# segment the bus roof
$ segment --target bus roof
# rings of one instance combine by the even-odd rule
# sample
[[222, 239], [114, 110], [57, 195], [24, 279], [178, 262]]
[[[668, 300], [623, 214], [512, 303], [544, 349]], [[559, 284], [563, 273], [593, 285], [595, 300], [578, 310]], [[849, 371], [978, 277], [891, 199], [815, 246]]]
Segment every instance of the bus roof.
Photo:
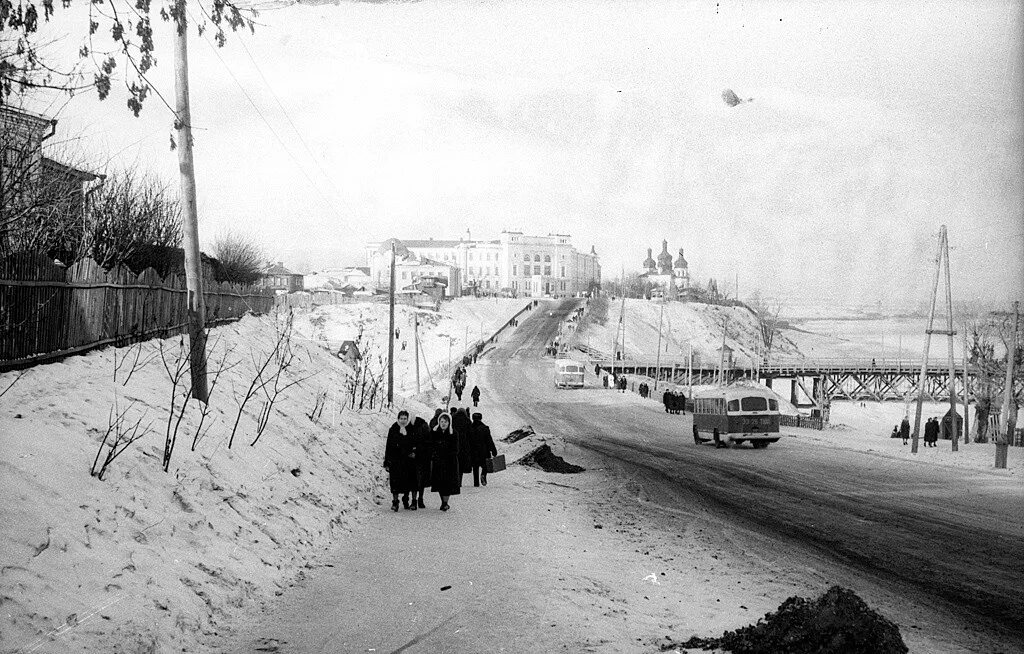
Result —
[[694, 393], [694, 399], [710, 399], [721, 398], [727, 400], [739, 399], [745, 397], [763, 397], [773, 399], [779, 399], [779, 396], [772, 390], [764, 387], [745, 385], [730, 386], [722, 387], [702, 391]]

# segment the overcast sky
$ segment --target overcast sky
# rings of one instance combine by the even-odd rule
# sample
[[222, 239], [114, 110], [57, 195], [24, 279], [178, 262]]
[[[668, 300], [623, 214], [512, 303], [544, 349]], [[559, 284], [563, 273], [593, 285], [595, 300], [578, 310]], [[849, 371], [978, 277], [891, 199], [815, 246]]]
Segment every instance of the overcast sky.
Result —
[[[606, 278], [639, 268], [648, 247], [684, 248], [693, 276], [731, 287], [738, 275], [741, 297], [758, 288], [767, 294], [827, 303], [919, 304], [929, 296], [940, 224], [950, 229], [954, 300], [975, 297], [1001, 302], [1024, 295], [1024, 201], [1020, 3], [549, 2], [340, 3], [264, 10], [255, 35], [230, 35], [227, 47], [214, 52], [208, 36], [190, 40], [201, 241], [229, 229], [254, 235], [273, 257], [301, 270], [361, 262], [361, 245], [368, 240], [411, 238], [497, 238], [502, 229], [570, 234], [581, 251], [596, 246]], [[177, 156], [168, 149], [171, 115], [154, 96], [136, 120], [117, 96], [100, 104], [90, 92], [60, 109], [61, 136], [84, 135], [77, 144], [97, 165], [138, 166], [175, 180]], [[58, 11], [51, 29], [73, 34], [67, 42], [76, 49], [87, 20], [79, 7]], [[173, 98], [173, 56], [163, 27], [155, 81], [168, 99]], [[729, 108], [720, 97], [727, 87], [749, 102]]]

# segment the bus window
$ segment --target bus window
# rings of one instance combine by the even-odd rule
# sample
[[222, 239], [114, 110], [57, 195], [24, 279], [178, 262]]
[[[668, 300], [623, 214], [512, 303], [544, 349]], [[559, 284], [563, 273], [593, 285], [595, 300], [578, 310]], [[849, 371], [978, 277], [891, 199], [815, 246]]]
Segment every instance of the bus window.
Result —
[[741, 399], [742, 411], [764, 411], [768, 410], [766, 398], [754, 396], [752, 397], [745, 397]]
[[777, 400], [773, 399], [769, 399], [768, 401], [769, 405], [769, 410], [773, 411], [777, 411], [778, 409], [778, 404]]
[[735, 412], [740, 410], [740, 404], [739, 400], [729, 400], [727, 408], [727, 412]]

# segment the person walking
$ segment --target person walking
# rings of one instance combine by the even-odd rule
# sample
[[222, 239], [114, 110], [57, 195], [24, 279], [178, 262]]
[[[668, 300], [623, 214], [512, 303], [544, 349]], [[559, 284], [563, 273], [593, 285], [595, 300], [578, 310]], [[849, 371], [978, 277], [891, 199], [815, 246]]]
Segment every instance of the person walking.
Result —
[[485, 465], [487, 459], [498, 454], [489, 428], [482, 420], [482, 414], [477, 412], [472, 414], [472, 423], [470, 429], [470, 437], [469, 441], [474, 486], [487, 485], [487, 471]]
[[452, 417], [452, 427], [458, 438], [459, 451], [458, 456], [459, 462], [460, 484], [461, 486], [461, 475], [472, 472], [472, 459], [470, 443], [470, 432], [472, 424], [469, 415], [468, 410], [460, 408], [456, 410]]
[[481, 393], [479, 388], [475, 385], [471, 392], [471, 397], [473, 402], [473, 406], [477, 408]]
[[398, 414], [396, 422], [389, 428], [386, 443], [383, 467], [389, 472], [389, 483], [393, 497], [392, 510], [397, 512], [399, 504], [399, 495], [402, 494], [402, 503], [405, 509], [410, 509], [409, 498], [409, 493], [415, 491], [416, 485], [416, 442], [409, 424], [409, 411], [402, 410]]
[[664, 408], [666, 413], [671, 413], [672, 399], [672, 395], [670, 391], [666, 390], [663, 395], [662, 402], [663, 400]]
[[422, 417], [416, 416], [410, 423], [416, 444], [416, 455], [415, 459], [416, 473], [416, 489], [410, 502], [413, 508], [425, 509], [424, 495], [426, 487], [430, 485], [432, 456], [431, 427]]
[[[904, 444], [906, 444], [910, 435], [910, 424], [908, 416], [905, 415], [903, 419], [900, 424], [900, 430], [899, 432]], [[927, 434], [927, 424], [925, 430]]]
[[460, 494], [461, 480], [461, 474], [459, 470], [459, 439], [457, 434], [453, 431], [451, 419], [447, 414], [442, 413], [439, 417], [437, 426], [431, 432], [432, 447], [431, 486], [432, 491], [439, 494], [441, 501], [440, 511], [449, 511], [449, 496]]

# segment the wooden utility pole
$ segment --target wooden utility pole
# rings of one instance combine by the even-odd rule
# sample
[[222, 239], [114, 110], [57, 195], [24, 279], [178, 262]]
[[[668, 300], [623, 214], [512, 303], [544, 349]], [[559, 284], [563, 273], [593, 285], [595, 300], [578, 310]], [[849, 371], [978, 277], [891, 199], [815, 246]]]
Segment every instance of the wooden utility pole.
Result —
[[1003, 428], [997, 436], [995, 468], [1005, 469], [1007, 465], [1008, 446], [1012, 439], [1015, 426], [1014, 413], [1011, 409], [1011, 404], [1014, 400], [1014, 368], [1017, 345], [1017, 337], [1019, 325], [1019, 302], [1013, 301], [1014, 317], [1014, 327], [1010, 342], [1007, 345], [1007, 367], [1004, 390], [1003, 406], [1001, 412], [1001, 424]]
[[[955, 370], [953, 362], [953, 338], [956, 333], [952, 326], [952, 314], [947, 231], [946, 226], [942, 224], [940, 231], [931, 303], [920, 377], [912, 440], [912, 453], [917, 453], [923, 404], [925, 391], [930, 344], [932, 334], [948, 335], [949, 343], [949, 362], [950, 376], [949, 385], [951, 410], [952, 446], [953, 452], [958, 450], [959, 432], [956, 427], [955, 414]], [[934, 329], [935, 310], [938, 294], [939, 277], [944, 265], [945, 270], [947, 309], [947, 329]]]
[[396, 260], [396, 249], [395, 240], [392, 238], [390, 258], [389, 326], [388, 341], [389, 341], [388, 350], [388, 394], [387, 398], [389, 407], [393, 405], [394, 354], [395, 326], [395, 303], [396, 281], [396, 272], [395, 268]]
[[692, 343], [688, 342], [688, 365], [687, 372], [688, 390], [688, 394], [692, 400], [693, 391], [692, 386]]
[[418, 395], [421, 391], [420, 380], [419, 353], [418, 321], [418, 313], [414, 310], [414, 345], [416, 384], [416, 391]]
[[183, 2], [176, 17], [175, 58], [176, 120], [178, 161], [181, 178], [184, 263], [187, 294], [188, 329], [190, 342], [189, 355], [192, 397], [206, 404], [208, 399], [206, 348], [205, 311], [199, 246], [198, 225], [189, 93], [187, 45], [187, 13]]
[[654, 384], [654, 391], [657, 391], [658, 387], [658, 381], [660, 377], [660, 362], [661, 346], [662, 332], [661, 330], [664, 311], [664, 301], [661, 307], [661, 311], [659, 315], [658, 338], [655, 379]]

